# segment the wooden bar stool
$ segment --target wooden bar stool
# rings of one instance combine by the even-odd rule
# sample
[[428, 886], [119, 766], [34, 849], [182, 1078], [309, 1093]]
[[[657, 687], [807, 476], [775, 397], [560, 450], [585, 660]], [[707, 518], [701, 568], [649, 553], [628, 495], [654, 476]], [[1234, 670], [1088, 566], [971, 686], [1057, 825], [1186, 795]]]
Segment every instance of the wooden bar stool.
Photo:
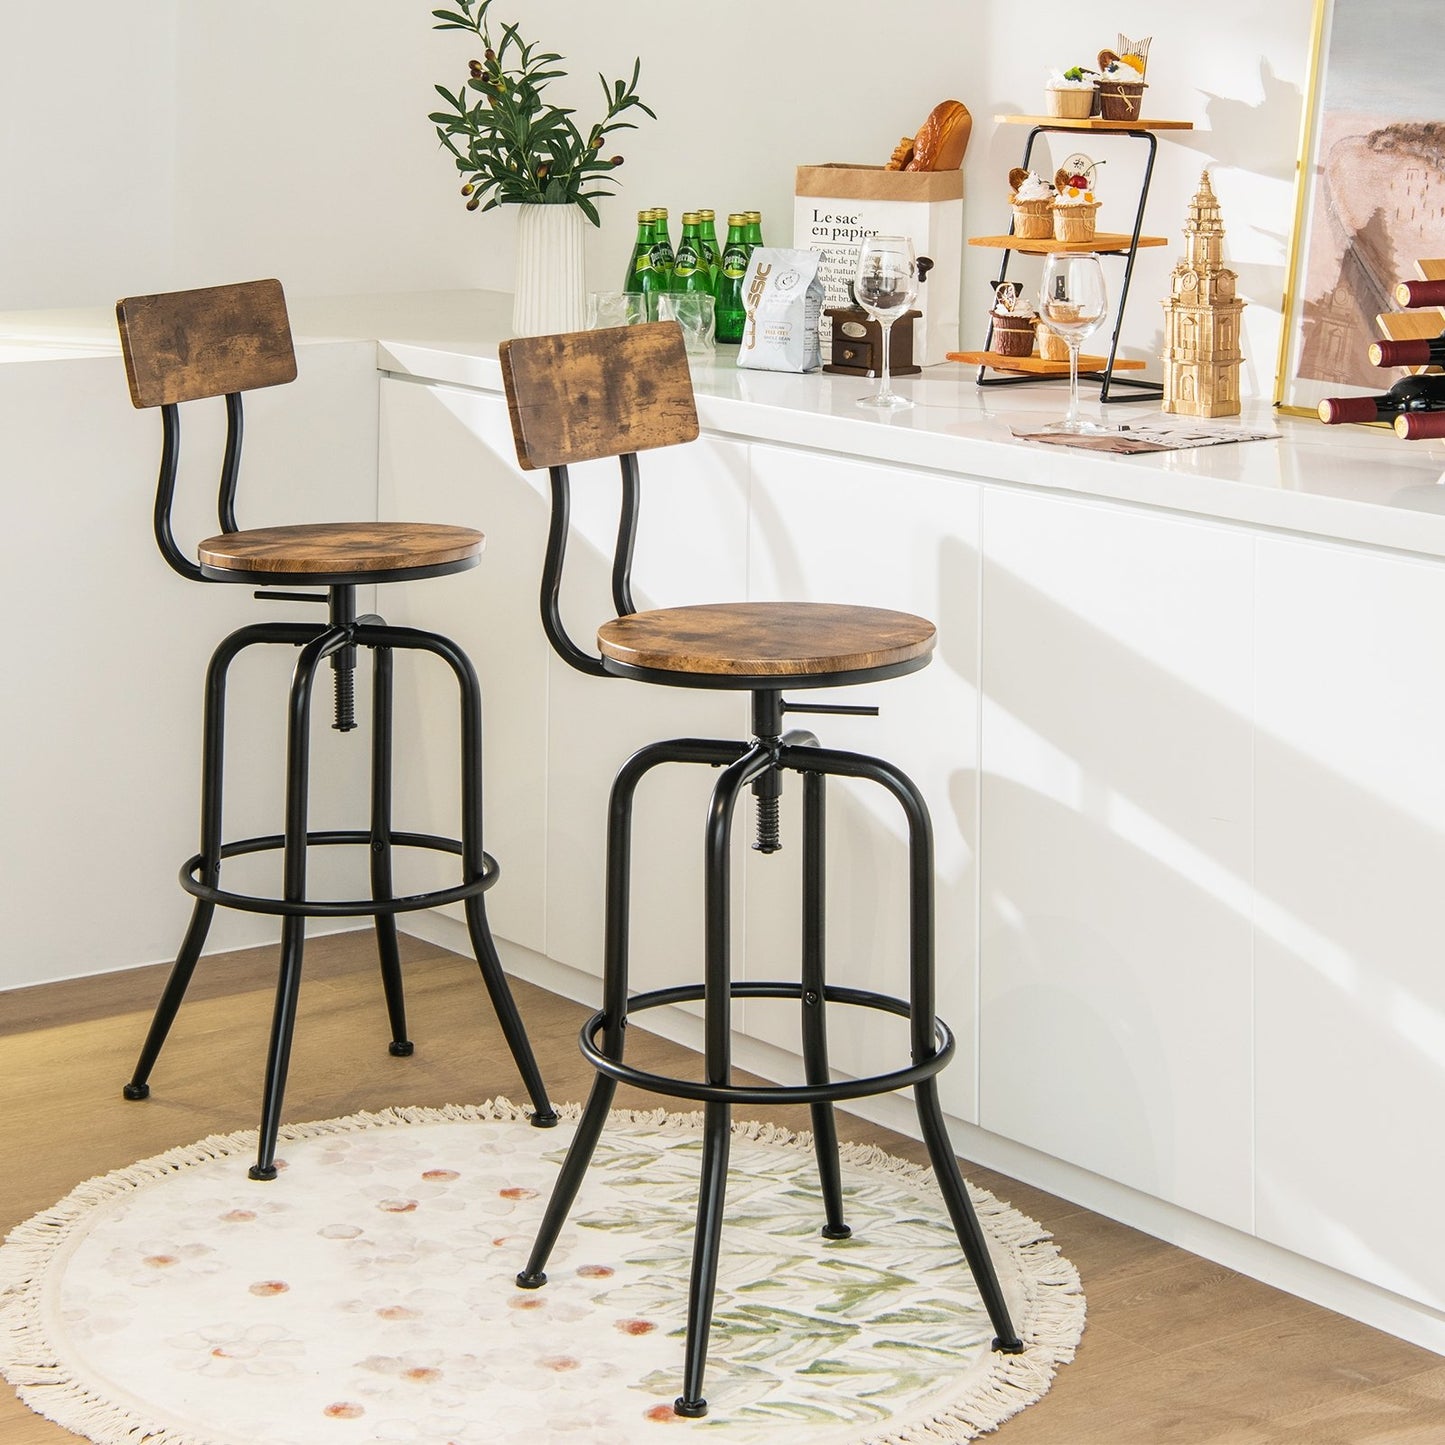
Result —
[[[534, 1109], [531, 1123], [544, 1127], [557, 1123], [487, 924], [483, 895], [499, 876], [496, 863], [482, 848], [481, 693], [472, 663], [455, 643], [434, 633], [387, 625], [380, 616], [356, 614], [357, 586], [448, 575], [477, 566], [484, 538], [474, 529], [431, 524], [362, 522], [239, 529], [235, 507], [242, 443], [242, 392], [294, 381], [296, 365], [282, 287], [275, 279], [121, 300], [117, 315], [131, 397], [136, 408], [162, 408], [163, 448], [154, 513], [155, 538], [169, 566], [193, 581], [323, 588], [324, 592], [256, 591], [256, 598], [324, 604], [328, 621], [254, 623], [229, 634], [211, 656], [205, 691], [200, 850], [180, 869], [181, 886], [196, 899], [190, 922], [124, 1096], [144, 1100], [150, 1076], [195, 968], [217, 905], [282, 918], [279, 978], [266, 1067], [257, 1160], [250, 1177], [264, 1181], [276, 1177], [275, 1152], [299, 992], [306, 918], [373, 916], [394, 1056], [410, 1056], [395, 915], [461, 901], [480, 970]], [[398, 647], [433, 654], [452, 670], [461, 693], [461, 840], [395, 829], [392, 820], [392, 654]], [[288, 700], [285, 817], [282, 833], [227, 842], [222, 837], [223, 754], [227, 671], [237, 656], [256, 643], [299, 648]], [[370, 818], [367, 830], [308, 831], [309, 720], [315, 675], [329, 659], [335, 677], [335, 729], [355, 728], [354, 673], [357, 647], [371, 649], [374, 667]], [[173, 538], [171, 516], [178, 470], [181, 402], [225, 396], [228, 427], [218, 498], [220, 533], [199, 543], [197, 563], [185, 556]], [[369, 853], [371, 897], [354, 900], [311, 900], [306, 893], [308, 846], [363, 846]], [[453, 886], [397, 897], [392, 886], [392, 850], [397, 846], [458, 854], [462, 881]], [[222, 887], [222, 860], [274, 849], [283, 852], [282, 897], [255, 896]]]
[[[904, 772], [879, 758], [822, 748], [811, 731], [783, 731], [784, 713], [868, 712], [863, 709], [784, 701], [782, 690], [836, 687], [901, 676], [928, 664], [936, 629], [921, 617], [869, 607], [782, 602], [722, 603], [639, 612], [632, 603], [630, 574], [639, 500], [638, 451], [694, 440], [699, 429], [681, 331], [673, 322], [502, 342], [501, 362], [520, 465], [550, 471], [552, 506], [542, 588], [542, 623], [555, 650], [580, 672], [668, 686], [746, 691], [752, 695], [752, 740], [679, 739], [646, 745], [624, 763], [613, 785], [608, 817], [603, 1008], [583, 1025], [580, 1048], [598, 1073], [519, 1285], [536, 1289], [598, 1142], [618, 1082], [704, 1103], [702, 1166], [689, 1294], [683, 1387], [673, 1409], [688, 1418], [707, 1413], [702, 1387], [719, 1257], [733, 1104], [810, 1104], [827, 1239], [846, 1238], [832, 1103], [912, 1086], [923, 1135], [954, 1227], [996, 1332], [995, 1350], [1023, 1351], [947, 1136], [935, 1079], [955, 1050], [953, 1035], [934, 1013], [933, 845], [928, 806]], [[824, 809], [827, 776], [865, 778], [885, 788], [903, 809], [909, 828], [909, 999], [827, 983], [824, 950]], [[705, 980], [629, 996], [630, 837], [634, 792], [648, 771], [668, 761], [720, 766], [705, 824]], [[766, 853], [779, 849], [778, 803], [784, 771], [803, 775], [803, 942], [799, 982], [733, 982], [730, 964], [730, 837], [738, 799], [750, 787], [759, 803], [757, 848]], [[569, 464], [613, 455], [620, 459], [622, 502], [611, 584], [617, 617], [598, 629], [596, 656], [571, 641], [560, 618], [560, 595], [569, 523]], [[730, 1081], [731, 1000], [736, 996], [798, 999], [806, 1083], [794, 1086], [741, 1086]], [[704, 1081], [647, 1073], [624, 1062], [625, 1027], [630, 1013], [700, 998], [705, 1004]], [[844, 1081], [830, 1080], [824, 1014], [829, 1003], [882, 1010], [910, 1020], [911, 1062], [886, 1072]]]

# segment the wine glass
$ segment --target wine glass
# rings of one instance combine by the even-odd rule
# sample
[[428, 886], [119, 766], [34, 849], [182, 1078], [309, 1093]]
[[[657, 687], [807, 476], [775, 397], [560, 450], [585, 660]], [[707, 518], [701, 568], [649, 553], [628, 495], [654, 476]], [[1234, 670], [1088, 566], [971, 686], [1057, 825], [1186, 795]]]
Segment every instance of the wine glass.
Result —
[[860, 247], [854, 293], [857, 304], [880, 323], [882, 332], [882, 356], [878, 390], [874, 395], [858, 399], [858, 406], [890, 410], [913, 407], [913, 401], [892, 392], [890, 385], [889, 360], [890, 334], [892, 323], [906, 313], [918, 295], [918, 267], [911, 239], [900, 236], [874, 236], [864, 241]]
[[1096, 433], [1106, 430], [1096, 424], [1081, 421], [1079, 414], [1078, 377], [1079, 350], [1083, 339], [1101, 325], [1107, 313], [1108, 301], [1100, 257], [1093, 253], [1054, 253], [1047, 258], [1040, 290], [1040, 320], [1063, 337], [1069, 349], [1070, 367], [1070, 402], [1067, 418], [1049, 429], [1069, 433]]

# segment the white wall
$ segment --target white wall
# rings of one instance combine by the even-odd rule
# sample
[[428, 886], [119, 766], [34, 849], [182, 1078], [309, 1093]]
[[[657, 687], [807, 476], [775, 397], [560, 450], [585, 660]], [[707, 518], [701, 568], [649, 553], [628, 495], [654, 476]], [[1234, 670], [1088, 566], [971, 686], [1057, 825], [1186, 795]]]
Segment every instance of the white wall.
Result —
[[[510, 285], [514, 228], [510, 212], [468, 215], [426, 120], [436, 81], [456, 85], [475, 46], [462, 34], [433, 32], [429, 4], [355, 0], [342, 11], [314, 0], [250, 0], [243, 5], [75, 0], [61, 8], [7, 6], [9, 67], [0, 253], [0, 308], [104, 303], [127, 291], [278, 273], [295, 295]], [[830, 160], [880, 163], [942, 97], [963, 99], [976, 118], [966, 169], [966, 231], [1003, 230], [1007, 171], [1021, 155], [1023, 128], [992, 126], [994, 114], [1039, 111], [1047, 68], [1085, 60], [1115, 41], [1114, 26], [1153, 37], [1147, 111], [1201, 128], [1162, 143], [1146, 230], [1172, 237], [1169, 246], [1141, 255], [1125, 340], [1140, 357], [1157, 352], [1162, 298], [1188, 199], [1208, 163], [1229, 229], [1228, 253], [1252, 307], [1246, 314], [1246, 394], [1270, 395], [1313, 0], [1218, 0], [1211, 8], [1121, 0], [1102, 22], [1071, 0], [1038, 0], [1024, 12], [1002, 0], [912, 0], [879, 28], [862, 0], [793, 7], [739, 0], [690, 31], [644, 0], [614, 0], [606, 6], [499, 0], [500, 11], [571, 62], [565, 97], [589, 124], [600, 98], [595, 74], [626, 74], [635, 54], [643, 58], [642, 92], [660, 119], [621, 139], [622, 187], [589, 251], [594, 286], [620, 279], [641, 205], [668, 204], [675, 222], [684, 206], [761, 207], [770, 241], [786, 242], [795, 164]], [[965, 256], [965, 344], [979, 342], [997, 255], [973, 249]], [[1106, 226], [1124, 225], [1130, 180], [1127, 153], [1096, 139]]]

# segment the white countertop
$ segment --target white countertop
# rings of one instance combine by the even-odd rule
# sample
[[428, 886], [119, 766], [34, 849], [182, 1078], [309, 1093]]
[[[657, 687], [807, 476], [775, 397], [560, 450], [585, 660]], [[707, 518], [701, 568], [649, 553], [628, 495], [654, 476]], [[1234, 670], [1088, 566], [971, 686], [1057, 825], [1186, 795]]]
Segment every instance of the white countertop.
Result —
[[[1279, 431], [1278, 439], [1131, 456], [1099, 454], [1015, 440], [1009, 426], [1033, 426], [1058, 418], [1067, 404], [1066, 382], [978, 388], [975, 368], [946, 364], [896, 384], [918, 404], [905, 413], [869, 414], [853, 404], [873, 383], [857, 378], [739, 371], [723, 347], [716, 363], [693, 368], [700, 418], [709, 432], [1144, 506], [1433, 557], [1445, 557], [1445, 442], [1405, 443], [1383, 428], [1325, 427], [1316, 421], [1274, 416], [1267, 405], [1246, 405], [1242, 428]], [[375, 340], [380, 370], [424, 380], [501, 392], [496, 343], [509, 333], [510, 297], [473, 291], [292, 300], [290, 307], [297, 344]], [[70, 311], [0, 313], [0, 365], [118, 354], [113, 315], [107, 307]], [[1141, 423], [1156, 412], [1149, 402], [1112, 404], [1103, 410], [1107, 421]], [[1083, 385], [1084, 412], [1100, 415], [1096, 389]]]

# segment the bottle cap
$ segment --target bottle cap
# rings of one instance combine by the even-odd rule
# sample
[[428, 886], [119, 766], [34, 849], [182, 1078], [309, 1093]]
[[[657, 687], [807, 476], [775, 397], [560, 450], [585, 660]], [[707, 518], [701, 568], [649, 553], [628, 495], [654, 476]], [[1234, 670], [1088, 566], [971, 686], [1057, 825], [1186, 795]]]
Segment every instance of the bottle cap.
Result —
[[694, 211], [685, 211], [682, 215], [682, 224], [686, 227], [700, 224], [700, 214]]
[[712, 209], [699, 209], [697, 213], [699, 217], [702, 221], [715, 220], [715, 211]]
[[747, 223], [747, 213], [729, 213], [728, 222], [729, 227], [744, 227]]
[[1431, 364], [1429, 340], [1424, 339], [1401, 339], [1372, 343], [1368, 349], [1369, 361], [1377, 367], [1427, 366]]
[[1372, 422], [1378, 419], [1378, 410], [1374, 399], [1369, 397], [1327, 398], [1318, 404], [1318, 413], [1322, 421], [1328, 424], [1338, 424], [1354, 422]]
[[1396, 286], [1394, 292], [1395, 299], [1400, 306], [1407, 308], [1415, 308], [1438, 305], [1445, 301], [1445, 282], [1425, 280], [1408, 280], [1399, 282]]
[[745, 213], [747, 224], [761, 221], [761, 211], [749, 211]]
[[1408, 440], [1445, 438], [1445, 412], [1410, 412], [1400, 414], [1395, 417], [1393, 425], [1397, 436]]

